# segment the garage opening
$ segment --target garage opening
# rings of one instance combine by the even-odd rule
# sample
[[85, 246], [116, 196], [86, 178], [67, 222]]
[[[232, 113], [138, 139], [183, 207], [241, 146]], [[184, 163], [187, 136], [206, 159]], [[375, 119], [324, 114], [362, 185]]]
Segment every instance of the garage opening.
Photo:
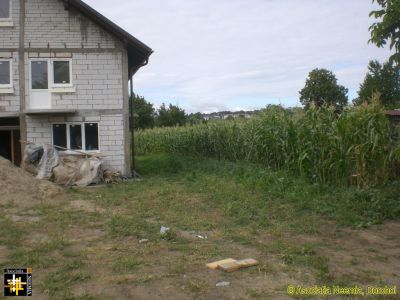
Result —
[[1, 156], [13, 162], [15, 165], [20, 166], [21, 160], [21, 154], [20, 133], [19, 118], [0, 118], [0, 156]]

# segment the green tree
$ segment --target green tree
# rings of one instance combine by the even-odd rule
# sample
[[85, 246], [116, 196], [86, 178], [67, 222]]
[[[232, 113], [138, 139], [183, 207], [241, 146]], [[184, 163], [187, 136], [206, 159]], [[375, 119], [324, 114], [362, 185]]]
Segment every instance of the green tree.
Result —
[[400, 106], [400, 67], [394, 66], [391, 62], [387, 62], [382, 65], [378, 61], [374, 60], [369, 62], [368, 68], [368, 72], [365, 77], [364, 81], [360, 86], [358, 93], [358, 97], [352, 101], [356, 105], [366, 102], [371, 103], [374, 94], [379, 92], [381, 104], [388, 108], [395, 108]]
[[156, 121], [156, 125], [160, 127], [175, 126], [181, 126], [186, 124], [186, 116], [185, 111], [177, 106], [171, 104], [170, 103], [168, 108], [164, 105], [164, 102], [158, 110]]
[[348, 89], [343, 86], [337, 84], [337, 80], [335, 76], [331, 71], [324, 69], [315, 69], [310, 72], [306, 81], [305, 86], [300, 92], [300, 100], [307, 110], [312, 104], [319, 107], [326, 105], [335, 107], [336, 111], [340, 112], [347, 105], [348, 99], [347, 95]]
[[153, 128], [155, 123], [155, 110], [152, 103], [146, 101], [144, 97], [133, 94], [131, 97], [131, 101], [133, 101], [134, 121], [134, 128], [136, 129], [141, 128], [139, 129]]
[[201, 113], [199, 112], [197, 113], [192, 113], [187, 116], [187, 122], [191, 125], [199, 124], [201, 123], [205, 123], [205, 121]]
[[390, 49], [396, 52], [390, 57], [390, 61], [395, 62], [400, 66], [400, 0], [373, 0], [373, 2], [377, 2], [380, 6], [380, 9], [372, 11], [369, 15], [380, 21], [372, 24], [369, 29], [371, 33], [371, 37], [370, 41], [379, 47], [383, 47], [389, 42]]

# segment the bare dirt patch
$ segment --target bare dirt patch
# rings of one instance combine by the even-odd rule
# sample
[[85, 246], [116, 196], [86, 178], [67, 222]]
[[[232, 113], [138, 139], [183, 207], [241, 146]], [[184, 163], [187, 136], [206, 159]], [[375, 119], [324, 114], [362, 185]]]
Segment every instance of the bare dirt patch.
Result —
[[381, 225], [372, 226], [371, 228], [360, 230], [355, 230], [347, 228], [341, 228], [335, 231], [334, 235], [319, 236], [315, 241], [321, 243], [316, 248], [317, 253], [329, 258], [329, 267], [330, 271], [334, 277], [345, 282], [347, 281], [356, 282], [362, 284], [371, 283], [377, 280], [384, 282], [389, 285], [398, 284], [400, 277], [400, 272], [398, 266], [400, 266], [400, 257], [399, 253], [400, 243], [400, 222], [391, 221]]
[[17, 167], [7, 160], [1, 157], [0, 158], [0, 204], [5, 205], [11, 202], [20, 207], [31, 207], [41, 201], [55, 199], [53, 198], [62, 196], [64, 193], [63, 189], [47, 181], [36, 180], [32, 175]]
[[79, 210], [86, 212], [93, 213], [93, 212], [104, 213], [105, 211], [106, 210], [94, 204], [94, 203], [89, 200], [75, 200], [68, 203], [70, 204], [71, 208]]

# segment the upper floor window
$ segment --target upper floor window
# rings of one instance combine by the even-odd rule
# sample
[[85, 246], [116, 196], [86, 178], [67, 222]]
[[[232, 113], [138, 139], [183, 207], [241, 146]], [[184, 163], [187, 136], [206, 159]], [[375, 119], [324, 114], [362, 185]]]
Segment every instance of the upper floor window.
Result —
[[71, 60], [54, 60], [52, 61], [53, 81], [53, 86], [57, 87], [70, 86], [72, 85], [72, 67]]
[[0, 19], [11, 19], [11, 0], [0, 0]]
[[5, 60], [0, 59], [0, 88], [3, 87], [12, 87], [12, 66], [11, 60]]

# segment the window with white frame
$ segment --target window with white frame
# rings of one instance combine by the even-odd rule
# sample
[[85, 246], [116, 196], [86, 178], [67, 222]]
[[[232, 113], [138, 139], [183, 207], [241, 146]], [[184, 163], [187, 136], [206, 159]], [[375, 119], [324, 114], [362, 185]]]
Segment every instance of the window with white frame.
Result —
[[0, 88], [8, 87], [12, 87], [12, 61], [9, 59], [0, 59]]
[[0, 21], [1, 19], [5, 19], [7, 20], [11, 19], [11, 0], [0, 0]]
[[55, 87], [61, 87], [72, 86], [72, 64], [70, 59], [53, 59], [51, 65], [52, 65], [53, 85]]
[[52, 130], [53, 144], [62, 148], [74, 150], [93, 151], [99, 151], [99, 136], [98, 123], [59, 123], [52, 125]]

